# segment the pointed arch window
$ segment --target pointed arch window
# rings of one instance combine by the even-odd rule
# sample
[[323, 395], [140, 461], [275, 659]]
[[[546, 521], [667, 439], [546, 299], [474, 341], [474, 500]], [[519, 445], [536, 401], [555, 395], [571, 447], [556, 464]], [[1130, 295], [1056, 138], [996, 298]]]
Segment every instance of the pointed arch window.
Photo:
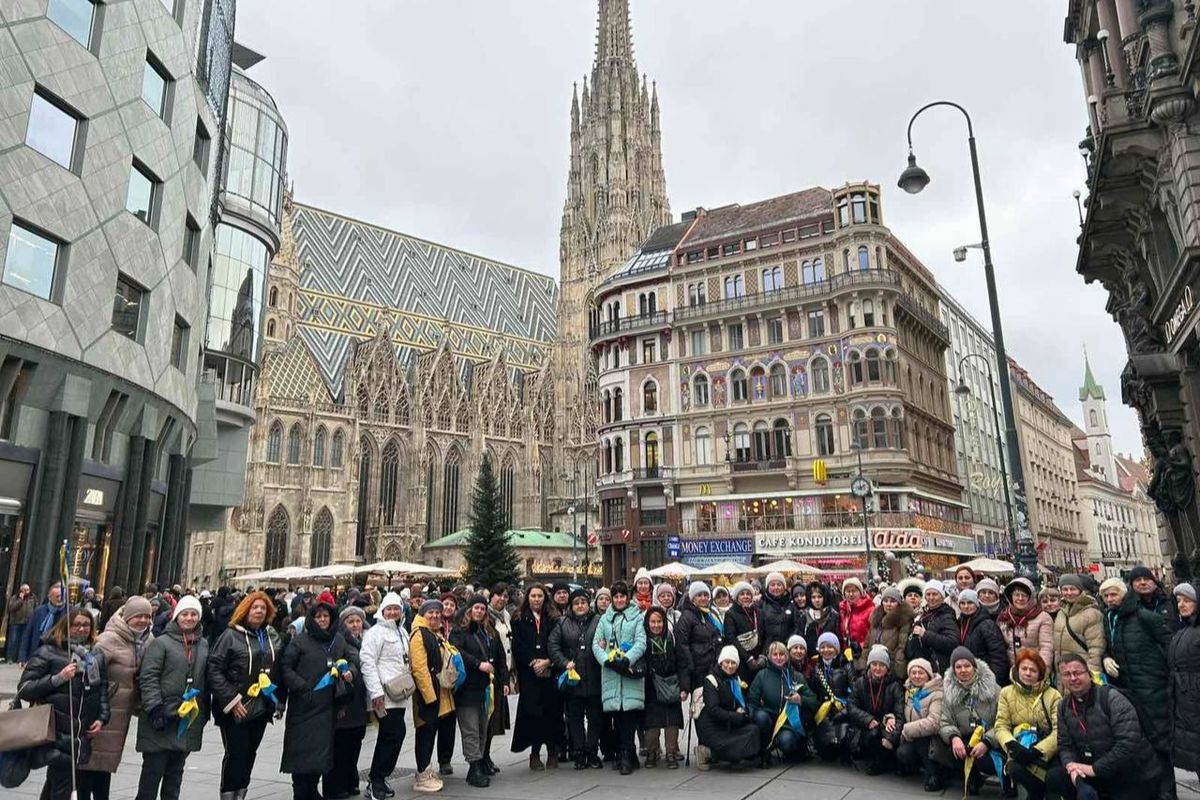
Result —
[[287, 445], [287, 463], [290, 465], [298, 465], [300, 462], [302, 437], [300, 424], [295, 422], [289, 431]]
[[379, 512], [378, 516], [381, 525], [389, 526], [395, 524], [397, 517], [397, 502], [399, 486], [399, 470], [400, 456], [399, 447], [396, 441], [392, 440], [386, 445], [381, 458], [379, 496]]
[[694, 405], [700, 407], [708, 406], [710, 401], [709, 382], [707, 375], [697, 375], [693, 382], [693, 389], [692, 400]]
[[390, 403], [388, 398], [385, 393], [381, 391], [376, 399], [375, 406], [375, 412], [374, 417], [375, 421], [385, 423], [389, 421], [390, 413]]
[[367, 530], [371, 523], [370, 516], [370, 492], [372, 461], [370, 441], [364, 436], [360, 441], [360, 454], [359, 474], [355, 555], [362, 558], [365, 554], [365, 547], [367, 536]]
[[343, 465], [344, 449], [344, 437], [343, 433], [340, 429], [334, 433], [330, 454], [330, 466], [334, 468], [341, 468]]
[[751, 460], [751, 452], [750, 433], [749, 426], [745, 423], [738, 423], [734, 426], [732, 439], [734, 451], [734, 460], [738, 462], [747, 462]]
[[357, 408], [358, 416], [362, 419], [367, 419], [369, 414], [369, 396], [365, 387], [360, 386], [357, 391]]
[[325, 427], [319, 427], [314, 438], [312, 458], [312, 465], [318, 467], [325, 467], [325, 457], [327, 434]]
[[613, 471], [613, 449], [611, 441], [605, 439], [602, 446], [603, 462], [603, 474], [611, 474]]
[[623, 391], [620, 387], [613, 389], [613, 421], [618, 422], [623, 420]]
[[506, 525], [509, 529], [514, 527], [514, 511], [516, 492], [516, 469], [511, 457], [504, 465], [500, 474], [500, 481], [501, 503]]
[[282, 426], [277, 420], [269, 430], [267, 439], [266, 460], [269, 463], [280, 463], [281, 459], [282, 431]]
[[266, 336], [269, 337], [274, 338], [276, 334], [276, 321], [273, 319], [269, 319], [267, 323], [266, 330]]
[[1093, 410], [1089, 410], [1089, 423], [1091, 427], [1098, 427], [1098, 415], [1096, 409], [1091, 409]]
[[272, 308], [277, 307], [278, 303], [278, 291], [277, 287], [272, 287], [269, 293], [269, 297], [268, 306]]
[[771, 438], [769, 427], [765, 421], [759, 421], [754, 424], [753, 433], [753, 457], [755, 461], [766, 461], [771, 458], [770, 443]]
[[444, 467], [443, 482], [443, 500], [442, 537], [447, 536], [458, 530], [460, 473], [461, 465], [459, 453], [457, 449], [452, 449], [447, 457]]
[[333, 517], [329, 507], [323, 507], [315, 519], [310, 544], [310, 567], [317, 567], [327, 565], [331, 559], [332, 536], [333, 530]]
[[269, 517], [265, 536], [263, 565], [265, 570], [282, 568], [286, 563], [286, 559], [290, 526], [290, 519], [285, 507], [281, 504], [276, 506]]

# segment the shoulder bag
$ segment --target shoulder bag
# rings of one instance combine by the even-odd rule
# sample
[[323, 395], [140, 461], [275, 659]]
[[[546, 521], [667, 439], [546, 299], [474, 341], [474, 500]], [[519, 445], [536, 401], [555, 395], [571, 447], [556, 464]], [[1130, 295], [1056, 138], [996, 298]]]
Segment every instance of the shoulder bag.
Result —
[[23, 708], [19, 700], [14, 699], [7, 710], [0, 712], [0, 752], [9, 752], [39, 747], [53, 743], [57, 737], [52, 705], [41, 704]]

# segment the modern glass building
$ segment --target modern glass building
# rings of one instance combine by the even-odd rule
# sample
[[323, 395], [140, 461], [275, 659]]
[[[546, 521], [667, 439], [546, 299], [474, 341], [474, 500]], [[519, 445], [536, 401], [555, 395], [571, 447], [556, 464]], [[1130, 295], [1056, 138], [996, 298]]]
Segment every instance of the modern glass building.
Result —
[[[230, 510], [242, 504], [250, 427], [255, 422], [254, 389], [263, 347], [264, 304], [267, 269], [280, 247], [280, 228], [286, 168], [287, 128], [270, 94], [245, 73], [263, 57], [236, 44], [226, 123], [219, 202], [219, 216], [212, 249], [207, 323], [203, 341], [203, 376], [200, 388], [202, 427], [196, 451], [189, 517], [189, 542], [204, 542], [202, 549], [220, 546], [222, 539], [207, 534], [224, 530]], [[202, 553], [193, 561], [221, 563], [217, 553]], [[206, 583], [216, 581], [220, 575], [196, 574]]]

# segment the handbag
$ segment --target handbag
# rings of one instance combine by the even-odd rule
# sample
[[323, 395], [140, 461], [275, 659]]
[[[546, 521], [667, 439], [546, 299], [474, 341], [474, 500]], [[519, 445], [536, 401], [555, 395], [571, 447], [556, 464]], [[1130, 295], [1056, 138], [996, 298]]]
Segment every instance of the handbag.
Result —
[[0, 753], [0, 788], [13, 789], [22, 785], [28, 777], [31, 770], [31, 753], [27, 750]]
[[19, 700], [14, 699], [7, 710], [0, 712], [0, 752], [8, 752], [44, 746], [55, 742], [56, 732], [52, 706], [45, 704], [23, 708]]
[[383, 683], [384, 692], [388, 700], [397, 703], [402, 703], [408, 700], [414, 693], [417, 688], [411, 672], [403, 672]]
[[679, 680], [677, 675], [660, 675], [656, 673], [652, 675], [655, 692], [657, 699], [660, 703], [666, 704], [679, 703], [681, 691]]
[[437, 676], [439, 686], [444, 689], [454, 690], [459, 676], [459, 672], [455, 665], [452, 652], [447, 648], [442, 647], [442, 664]]
[[756, 629], [736, 635], [736, 639], [738, 644], [745, 652], [750, 653], [758, 649], [759, 643], [759, 637]]

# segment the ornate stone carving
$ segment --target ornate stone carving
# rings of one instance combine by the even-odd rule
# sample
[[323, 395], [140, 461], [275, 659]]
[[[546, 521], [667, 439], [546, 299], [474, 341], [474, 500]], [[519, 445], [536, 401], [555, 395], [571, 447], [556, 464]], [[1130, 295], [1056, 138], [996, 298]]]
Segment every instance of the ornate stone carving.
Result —
[[1153, 475], [1148, 487], [1148, 493], [1164, 513], [1186, 513], [1195, 503], [1195, 474], [1192, 455], [1184, 443], [1182, 433], [1177, 430], [1170, 430], [1159, 436], [1145, 430], [1147, 445], [1154, 459]]

